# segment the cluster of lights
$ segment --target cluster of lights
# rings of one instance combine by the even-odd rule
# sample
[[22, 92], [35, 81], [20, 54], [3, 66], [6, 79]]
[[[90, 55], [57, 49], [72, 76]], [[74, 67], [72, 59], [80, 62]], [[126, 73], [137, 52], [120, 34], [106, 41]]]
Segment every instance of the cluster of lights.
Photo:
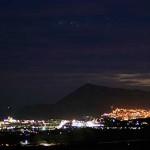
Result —
[[140, 118], [149, 118], [150, 116], [150, 111], [148, 111], [144, 109], [130, 109], [116, 108], [116, 109], [112, 111], [113, 112], [106, 114], [108, 113], [104, 113], [102, 116], [104, 117], [105, 116], [112, 118], [115, 118], [123, 120], [137, 119]]
[[58, 129], [62, 128], [66, 128], [66, 127], [69, 123], [69, 126], [81, 128], [84, 127], [90, 127], [95, 128], [104, 126], [101, 122], [100, 120], [98, 123], [97, 119], [92, 118], [94, 119], [93, 120], [83, 121], [79, 120], [75, 120], [75, 119], [71, 121], [72, 120], [62, 120], [59, 126], [58, 125]]
[[48, 120], [18, 120], [11, 118], [13, 117], [7, 117], [9, 118], [2, 120], [4, 121], [0, 121], [0, 130], [14, 130], [23, 131], [21, 130], [26, 131], [40, 130], [42, 131], [47, 130], [54, 129], [60, 124], [60, 120], [59, 119], [57, 120], [58, 119], [52, 120], [54, 119]]
[[[69, 132], [73, 129], [76, 128], [93, 128], [103, 130], [125, 130], [123, 129], [139, 130], [146, 127], [150, 125], [149, 121], [145, 120], [136, 119], [139, 118], [146, 118], [150, 117], [150, 111], [147, 111], [143, 109], [125, 109], [121, 108], [121, 109], [118, 108], [107, 114], [103, 114], [101, 118], [94, 118], [91, 116], [84, 117], [84, 119], [78, 120], [75, 119], [71, 120], [52, 119], [48, 120], [16, 120], [10, 117], [9, 117], [3, 121], [0, 122], [0, 131], [2, 134], [6, 132], [10, 132], [9, 134], [15, 133], [15, 131], [19, 131], [21, 132], [16, 132], [17, 134], [16, 135], [21, 137], [24, 138], [19, 144], [22, 146], [28, 146], [35, 145], [27, 138], [29, 137], [37, 134], [41, 132], [39, 131], [47, 131], [43, 133], [46, 133], [47, 135], [51, 135], [50, 134], [49, 130], [60, 129], [58, 133], [58, 134], [62, 135], [66, 133], [66, 131]], [[59, 143], [49, 143], [46, 141], [42, 140], [36, 145], [44, 146], [48, 146], [59, 145]], [[12, 144], [2, 143], [1, 142], [0, 147], [13, 146], [15, 146]], [[122, 121], [124, 120], [129, 120], [127, 121]], [[106, 118], [104, 117], [107, 116]], [[122, 120], [117, 120], [120, 119]], [[65, 130], [68, 129], [70, 130]]]

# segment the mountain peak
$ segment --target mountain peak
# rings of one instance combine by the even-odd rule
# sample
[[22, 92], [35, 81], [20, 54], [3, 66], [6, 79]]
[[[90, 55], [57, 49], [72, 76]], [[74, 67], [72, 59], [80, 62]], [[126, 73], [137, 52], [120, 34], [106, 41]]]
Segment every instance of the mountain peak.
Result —
[[[41, 105], [41, 110], [44, 112], [40, 114], [44, 116], [46, 115], [44, 114], [51, 114], [51, 116], [56, 117], [68, 117], [73, 118], [77, 116], [94, 115], [98, 116], [105, 112], [107, 112], [111, 111], [111, 107], [109, 106], [113, 106], [114, 108], [118, 107], [125, 108], [139, 108], [150, 109], [150, 101], [149, 103], [150, 96], [150, 92], [141, 91], [124, 89], [120, 88], [115, 88], [103, 86], [99, 86], [94, 84], [88, 83], [86, 83], [74, 91], [52, 106], [48, 106], [48, 108], [46, 107]], [[27, 112], [30, 112], [31, 116], [35, 113], [33, 112], [39, 112], [39, 108], [35, 107], [33, 108], [35, 109], [26, 109]], [[27, 114], [25, 113], [23, 112], [23, 114]], [[36, 113], [35, 116], [37, 116]]]
[[91, 83], [87, 83], [78, 88], [82, 88], [91, 87], [97, 87], [97, 85]]
[[76, 90], [81, 89], [100, 89], [98, 90], [102, 89], [100, 90], [107, 90], [114, 89], [116, 88], [113, 88], [101, 85], [102, 86], [90, 83], [87, 83], [83, 85]]

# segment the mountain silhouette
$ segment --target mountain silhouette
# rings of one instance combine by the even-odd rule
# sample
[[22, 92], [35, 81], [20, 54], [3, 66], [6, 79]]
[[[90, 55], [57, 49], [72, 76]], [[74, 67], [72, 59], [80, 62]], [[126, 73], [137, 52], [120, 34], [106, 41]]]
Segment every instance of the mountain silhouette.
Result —
[[30, 106], [26, 106], [18, 111], [16, 112], [16, 116], [20, 118], [44, 119], [57, 118], [72, 118], [89, 115], [98, 116], [106, 112], [110, 112], [112, 108], [120, 107], [123, 108], [137, 108], [150, 109], [150, 92], [148, 91], [136, 90], [123, 89], [119, 88], [114, 88], [102, 86], [100, 86], [88, 83], [80, 87], [76, 90], [62, 99], [58, 102], [52, 105], [53, 104], [38, 104]]

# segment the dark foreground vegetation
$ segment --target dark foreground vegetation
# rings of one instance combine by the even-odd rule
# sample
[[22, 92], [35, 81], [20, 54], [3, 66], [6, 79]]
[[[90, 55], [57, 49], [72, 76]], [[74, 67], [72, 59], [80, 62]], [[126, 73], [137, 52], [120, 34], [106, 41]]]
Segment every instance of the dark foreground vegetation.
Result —
[[23, 147], [19, 146], [13, 147], [1, 147], [0, 149], [3, 150], [142, 150], [149, 149], [150, 141], [150, 140], [146, 140], [144, 141], [127, 142], [127, 141], [122, 142], [99, 144], [93, 145], [95, 144], [90, 144], [90, 143], [86, 145], [82, 144], [74, 145], [63, 145], [48, 147], [39, 146]]
[[[64, 129], [49, 131], [44, 131], [34, 134], [27, 134], [27, 133], [21, 136], [21, 134], [16, 132], [10, 133], [9, 132], [5, 133], [1, 133], [0, 139], [0, 143], [1, 145], [0, 149], [19, 149], [24, 150], [28, 149], [43, 150], [47, 149], [62, 150], [72, 149], [73, 150], [82, 150], [86, 149], [95, 150], [101, 149], [102, 150], [109, 149], [114, 150], [141, 149], [145, 149], [145, 148], [150, 146], [150, 128], [148, 127], [146, 128], [134, 130], [128, 129], [111, 129], [107, 130], [88, 128], [74, 128]], [[52, 146], [44, 147], [46, 146], [41, 146], [40, 143], [54, 143], [54, 145]], [[23, 140], [28, 140], [30, 144], [24, 146], [20, 144], [20, 141], [25, 141]], [[9, 143], [9, 146], [6, 146], [6, 143]], [[2, 147], [2, 143], [4, 144]]]

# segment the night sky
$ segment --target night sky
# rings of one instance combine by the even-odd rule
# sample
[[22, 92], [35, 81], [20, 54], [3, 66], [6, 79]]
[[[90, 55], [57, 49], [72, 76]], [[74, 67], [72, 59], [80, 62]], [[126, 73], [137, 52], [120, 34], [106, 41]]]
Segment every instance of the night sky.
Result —
[[150, 10], [148, 1], [138, 0], [53, 0], [1, 0], [0, 3], [0, 107], [19, 107], [26, 104], [45, 103], [52, 103], [56, 102], [68, 94], [82, 85], [90, 82], [94, 84], [115, 87], [150, 90]]

